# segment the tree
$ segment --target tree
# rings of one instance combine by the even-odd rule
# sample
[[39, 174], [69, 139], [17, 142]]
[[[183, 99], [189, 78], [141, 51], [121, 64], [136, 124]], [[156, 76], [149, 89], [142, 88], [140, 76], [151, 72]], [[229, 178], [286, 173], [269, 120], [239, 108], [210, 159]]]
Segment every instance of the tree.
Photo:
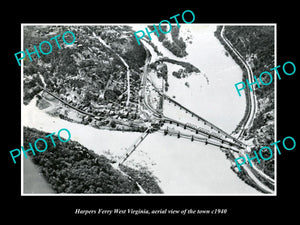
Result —
[[110, 123], [110, 125], [112, 128], [116, 128], [116, 123], [113, 119]]

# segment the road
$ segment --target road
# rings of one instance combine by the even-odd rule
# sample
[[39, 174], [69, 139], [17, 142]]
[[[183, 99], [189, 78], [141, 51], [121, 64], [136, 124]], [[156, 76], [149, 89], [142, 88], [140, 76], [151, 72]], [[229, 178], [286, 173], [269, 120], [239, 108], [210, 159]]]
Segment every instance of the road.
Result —
[[[207, 135], [206, 143], [212, 144], [208, 142], [207, 143], [207, 139], [212, 138], [218, 139], [218, 141], [222, 143], [227, 142], [230, 146], [234, 145], [237, 146], [238, 150], [245, 150], [246, 145], [237, 139], [237, 138], [241, 137], [243, 133], [246, 128], [250, 127], [253, 122], [257, 106], [256, 97], [253, 91], [250, 94], [250, 103], [251, 109], [250, 109], [245, 122], [236, 139], [224, 131], [201, 117], [194, 113], [190, 110], [160, 92], [147, 77], [147, 68], [150, 61], [147, 59], [144, 67], [144, 71], [142, 75], [142, 103], [145, 109], [149, 110], [156, 119], [161, 121], [168, 122], [174, 122], [174, 123], [194, 131], [198, 129], [197, 128], [173, 119], [165, 117], [163, 114], [154, 109], [148, 101], [148, 97], [146, 93], [147, 85], [147, 80], [150, 82], [156, 92], [157, 91], [163, 98], [170, 100], [177, 105], [191, 114], [191, 115], [196, 116], [203, 121], [207, 122], [210, 126], [224, 135], [232, 138], [232, 140], [237, 140], [235, 144], [227, 140], [214, 135], [208, 136], [207, 132], [200, 130], [197, 131], [203, 133], [201, 134]], [[273, 193], [273, 191], [260, 181], [255, 175], [249, 165], [245, 164], [243, 166], [245, 172], [251, 180], [255, 183], [258, 188], [265, 193]], [[245, 66], [246, 70], [247, 68], [248, 79], [251, 83], [255, 81], [254, 80], [253, 73], [248, 63], [243, 59], [241, 55], [224, 36], [224, 25], [221, 32], [221, 36], [224, 40]], [[268, 181], [273, 180], [255, 167], [256, 173], [258, 176], [263, 178], [272, 185], [274, 183]], [[236, 155], [238, 154], [245, 155], [244, 151], [233, 151], [230, 147], [226, 150], [232, 150], [232, 153]], [[183, 137], [187, 138], [191, 138], [191, 136], [184, 134]], [[175, 132], [170, 132], [170, 135], [179, 135]], [[199, 141], [204, 141], [204, 139], [199, 139]], [[220, 143], [215, 145], [220, 147]]]
[[[192, 134], [187, 134], [181, 133], [182, 137], [204, 142], [208, 144], [214, 145], [224, 149], [232, 151], [236, 154], [240, 150], [245, 148], [242, 142], [241, 142], [236, 138], [232, 137], [224, 131], [180, 104], [162, 93], [156, 90], [152, 83], [147, 83], [148, 79], [147, 80], [148, 75], [147, 72], [151, 57], [147, 55], [143, 73], [141, 79], [142, 88], [141, 93], [142, 100], [141, 103], [141, 109], [150, 113], [153, 117], [153, 121], [159, 121], [177, 124], [185, 129], [189, 130], [197, 134], [199, 133], [206, 138], [197, 137], [199, 136]], [[223, 137], [208, 131], [204, 129], [200, 129], [194, 126], [169, 118], [165, 116], [159, 111], [152, 107], [151, 103], [148, 101], [151, 96], [150, 90], [149, 88], [150, 86], [163, 98], [170, 100], [182, 109], [194, 116], [196, 116], [203, 121], [207, 122], [207, 125], [215, 129], [218, 133], [222, 133]], [[248, 165], [244, 164], [243, 167], [248, 175], [256, 184], [258, 186], [266, 192], [273, 192], [259, 181], [251, 171]], [[250, 126], [253, 120], [255, 112], [256, 103], [252, 103], [256, 100], [255, 96], [252, 92], [251, 97], [252, 95], [251, 101], [252, 109], [245, 124], [244, 128]], [[46, 92], [68, 106], [82, 113], [96, 118], [96, 116], [79, 109], [71, 105], [57, 96], [53, 94], [44, 87], [40, 87]], [[249, 80], [253, 79], [253, 75], [251, 69], [248, 64], [244, 62], [248, 72]], [[140, 143], [147, 136], [148, 132], [147, 131], [142, 138], [137, 141]], [[169, 135], [179, 135], [176, 132], [170, 131]], [[130, 149], [130, 154], [135, 150], [137, 146]], [[258, 173], [263, 177], [262, 173], [260, 170]], [[235, 145], [236, 149], [231, 147], [231, 146]], [[232, 141], [228, 140], [230, 137]], [[224, 28], [221, 30], [224, 32]], [[222, 145], [227, 144], [228, 146]], [[216, 142], [212, 141], [215, 140]]]
[[117, 55], [117, 56], [122, 62], [126, 68], [127, 70], [127, 74], [126, 72], [127, 78], [127, 95], [126, 106], [128, 106], [130, 102], [131, 93], [130, 90], [130, 70], [128, 65], [122, 57], [112, 49], [111, 48], [110, 46], [106, 44], [104, 40], [101, 39], [101, 37], [97, 37], [95, 33], [93, 31], [93, 36], [97, 38], [98, 38], [98, 39], [106, 48], [110, 49], [113, 53]]
[[[145, 63], [141, 80], [142, 92], [142, 108], [146, 110], [151, 112], [152, 115], [156, 120], [172, 124], [172, 123], [176, 124], [197, 134], [199, 133], [205, 136], [209, 139], [214, 139], [218, 141], [222, 144], [227, 144], [231, 146], [237, 146], [242, 149], [247, 146], [236, 138], [232, 137], [232, 136], [208, 121], [194, 113], [190, 110], [183, 106], [179, 103], [169, 97], [156, 88], [153, 83], [148, 77], [147, 71], [151, 59], [144, 44], [144, 47], [147, 53], [147, 58]], [[150, 86], [162, 97], [171, 101], [192, 115], [205, 122], [207, 126], [216, 131], [218, 133], [213, 133], [208, 131], [204, 129], [200, 129], [195, 126], [191, 124], [184, 123], [171, 118], [165, 116], [160, 112], [152, 107], [151, 103], [149, 101], [150, 94], [146, 93], [148, 92], [150, 93], [149, 86]], [[223, 135], [223, 137], [219, 135], [219, 133]], [[227, 140], [231, 139], [232, 141]], [[149, 81], [149, 83], [146, 82]]]
[[[159, 93], [164, 99], [169, 101], [170, 102], [174, 103], [174, 105], [178, 107], [182, 110], [182, 109], [186, 111], [191, 117], [194, 117], [198, 119], [198, 121], [200, 121], [204, 122], [205, 126], [216, 131], [218, 133], [214, 135], [214, 134], [208, 131], [207, 132], [213, 136], [219, 135], [216, 137], [222, 140], [230, 139], [234, 142], [238, 143], [240, 148], [245, 148], [248, 146], [236, 138], [232, 136], [223, 130], [212, 123], [203, 118], [197, 114], [193, 112], [181, 104], [170, 97], [163, 93], [157, 88], [155, 86], [151, 80], [149, 80], [153, 87], [155, 91]], [[220, 134], [224, 135], [223, 136], [223, 138], [220, 138]], [[169, 119], [171, 118], [168, 118], [164, 116], [164, 118]], [[180, 123], [178, 120], [178, 122], [174, 120], [175, 122]], [[187, 126], [190, 124], [186, 124]], [[195, 129], [200, 131], [199, 129]]]
[[[248, 112], [248, 114], [246, 117], [246, 121], [243, 126], [241, 126], [239, 133], [238, 132], [237, 137], [241, 137], [246, 129], [250, 127], [252, 125], [255, 115], [257, 108], [257, 100], [253, 90], [251, 93], [249, 90], [249, 94], [250, 98], [249, 97], [250, 103], [251, 104], [247, 103], [249, 105], [250, 109]], [[236, 48], [234, 48], [230, 41], [224, 36], [225, 26], [223, 26], [221, 32], [221, 37], [227, 45], [232, 51], [239, 59], [242, 62], [246, 69], [247, 70], [248, 80], [252, 83], [254, 82], [254, 78], [252, 70], [250, 66], [243, 58], [243, 57]], [[255, 90], [255, 87], [252, 88]]]
[[[253, 123], [253, 122], [257, 108], [257, 100], [254, 90], [255, 91], [256, 87], [252, 87], [254, 91], [252, 91], [252, 93], [249, 89], [249, 93], [250, 99], [249, 97], [250, 102], [246, 104], [250, 105], [250, 111], [249, 109], [248, 114], [246, 117], [246, 121], [244, 121], [244, 123], [241, 127], [239, 132], [237, 135], [238, 138], [241, 137], [246, 129], [250, 128]], [[224, 35], [225, 27], [226, 26], [223, 26], [221, 32], [221, 37], [232, 51], [239, 59], [243, 64], [245, 67], [247, 71], [248, 80], [253, 84], [254, 80], [253, 72], [249, 64], [245, 61], [243, 57], [239, 52]], [[275, 180], [270, 177], [264, 173], [259, 169], [255, 166], [250, 168], [248, 164], [244, 164], [243, 167], [247, 172], [247, 173], [253, 175], [250, 171], [252, 168], [271, 185], [274, 186]], [[238, 157], [242, 156], [246, 159], [246, 155], [243, 151], [238, 155], [235, 156]]]
[[96, 116], [90, 113], [84, 111], [73, 106], [64, 100], [63, 100], [59, 97], [52, 93], [47, 89], [43, 87], [38, 84], [36, 84], [44, 90], [42, 91], [44, 91], [53, 97], [69, 107], [81, 113], [89, 116], [97, 118], [95, 117], [98, 117], [99, 119], [101, 118], [105, 119], [105, 117]]

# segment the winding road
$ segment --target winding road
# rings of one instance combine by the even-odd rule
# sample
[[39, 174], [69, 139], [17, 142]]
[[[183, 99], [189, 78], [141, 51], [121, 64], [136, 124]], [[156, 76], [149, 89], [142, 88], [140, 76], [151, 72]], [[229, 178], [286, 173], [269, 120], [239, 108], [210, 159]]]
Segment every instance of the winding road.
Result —
[[[245, 129], [250, 127], [253, 121], [257, 107], [256, 97], [254, 92], [250, 92], [250, 109], [245, 121], [236, 138], [232, 136], [216, 126], [180, 104], [157, 89], [148, 77], [147, 71], [151, 60], [151, 56], [146, 49], [147, 54], [143, 73], [141, 77], [141, 88], [142, 86], [141, 95], [142, 100], [140, 110], [151, 114], [153, 121], [160, 121], [164, 123], [175, 124], [186, 130], [193, 133], [191, 134], [180, 132], [179, 135], [184, 138], [202, 142], [216, 146], [232, 152], [237, 158], [240, 155], [245, 156], [244, 150], [247, 146], [238, 139], [243, 133]], [[173, 102], [175, 106], [179, 107], [191, 115], [201, 120], [218, 133], [215, 134], [204, 129], [200, 129], [190, 124], [184, 123], [164, 116], [163, 113], [153, 107], [149, 101], [151, 96], [149, 88], [150, 86], [163, 99]], [[259, 176], [268, 181], [269, 183], [274, 184], [275, 181], [256, 168], [250, 168], [248, 164], [241, 165], [245, 172], [257, 186], [261, 190], [266, 193], [272, 193], [273, 191], [261, 182], [251, 170], [255, 170]], [[221, 32], [221, 36], [230, 49], [234, 52], [244, 65], [247, 71], [249, 81], [254, 82], [253, 73], [248, 63], [244, 60], [242, 56], [232, 45], [226, 38], [224, 35], [224, 25]], [[123, 160], [123, 162], [130, 156], [141, 142], [146, 138], [149, 133], [147, 129], [136, 142], [128, 150]], [[42, 87], [43, 90], [68, 106], [82, 113], [96, 118], [96, 116], [94, 115], [78, 109], [53, 94], [44, 87]], [[124, 60], [116, 53], [117, 55], [127, 68], [127, 98], [126, 105], [128, 105], [130, 97], [130, 71], [128, 66]], [[167, 134], [178, 137], [178, 130], [177, 132], [167, 127]], [[166, 134], [166, 130], [161, 128], [157, 130], [162, 133]], [[99, 36], [99, 40], [102, 44], [103, 40]], [[205, 137], [200, 137], [195, 134], [199, 134]], [[222, 134], [221, 136], [216, 134]], [[145, 45], [143, 45], [145, 49]]]
[[[165, 122], [174, 123], [180, 126], [198, 133], [199, 131], [202, 135], [206, 135], [206, 138], [199, 138], [193, 135], [183, 134], [185, 133], [179, 133], [182, 137], [211, 144], [232, 151], [232, 153], [235, 157], [239, 157], [239, 155], [245, 156], [245, 151], [246, 145], [238, 139], [243, 135], [244, 130], [250, 127], [253, 122], [255, 115], [257, 107], [257, 101], [254, 92], [250, 92], [250, 110], [249, 110], [243, 125], [237, 135], [237, 138], [235, 138], [225, 132], [221, 129], [199, 116], [180, 104], [169, 97], [160, 92], [148, 78], [147, 69], [150, 61], [147, 57], [142, 76], [142, 104], [144, 109], [149, 110], [156, 119]], [[148, 97], [146, 93], [147, 85], [147, 81], [149, 81], [155, 91], [163, 98], [173, 102], [182, 109], [201, 120], [205, 122], [217, 131], [225, 136], [222, 138], [221, 137], [209, 134], [205, 131], [201, 130], [189, 125], [173, 119], [165, 117], [162, 113], [152, 107], [148, 101]], [[272, 186], [274, 186], [274, 180], [265, 174], [257, 168], [250, 168], [249, 164], [244, 164], [243, 166], [245, 174], [255, 183], [258, 189], [265, 193], [273, 193], [273, 190], [272, 190], [258, 179], [258, 177], [268, 183]], [[242, 56], [232, 45], [226, 38], [224, 35], [224, 31], [225, 27], [223, 25], [221, 33], [221, 36], [230, 49], [234, 52], [244, 65], [247, 71], [248, 79], [251, 83], [255, 81], [254, 80], [253, 73], [249, 64], [244, 60]], [[178, 136], [178, 132], [175, 132], [168, 130], [169, 135]], [[214, 138], [216, 140], [220, 142], [219, 144], [214, 142], [208, 141], [210, 138]], [[221, 144], [225, 143], [229, 144], [229, 147], [226, 147]], [[165, 130], [160, 129], [160, 132], [167, 134]], [[225, 137], [232, 138], [233, 142], [229, 141]], [[237, 150], [230, 147], [233, 145], [237, 146]], [[255, 173], [252, 172], [253, 169]]]
[[[250, 110], [248, 110], [248, 115], [246, 115], [246, 120], [243, 125], [243, 127], [242, 125], [239, 132], [237, 135], [238, 138], [242, 136], [245, 130], [251, 126], [253, 122], [257, 108], [257, 100], [253, 90], [251, 93], [249, 90], [249, 94], [250, 98], [249, 97], [250, 104], [248, 103], [246, 104], [250, 106]], [[254, 82], [254, 78], [252, 70], [249, 64], [245, 61], [243, 57], [236, 48], [234, 48], [230, 41], [226, 38], [224, 34], [225, 30], [225, 26], [223, 26], [221, 32], [221, 37], [234, 54], [236, 55], [243, 64], [247, 70], [248, 80], [252, 83]], [[253, 89], [255, 90], [255, 86]]]
[[[254, 85], [252, 93], [249, 89], [249, 96], [250, 96], [248, 105], [250, 106], [250, 110], [248, 111], [248, 115], [246, 115], [246, 120], [237, 135], [238, 139], [239, 138], [243, 135], [244, 131], [248, 128], [250, 128], [253, 123], [253, 122], [257, 108], [257, 99], [254, 91], [255, 91], [256, 87]], [[253, 84], [254, 80], [253, 72], [249, 64], [245, 61], [243, 57], [239, 52], [225, 36], [224, 34], [225, 30], [225, 26], [223, 26], [221, 32], [221, 37], [227, 45], [243, 64], [245, 67], [247, 71], [248, 80]], [[260, 177], [261, 176], [265, 180], [272, 186], [274, 186], [275, 180], [270, 177], [264, 173], [259, 169], [255, 166], [250, 168], [248, 164], [244, 164], [243, 167], [247, 172], [249, 175], [252, 174], [250, 170], [252, 169], [256, 171]], [[245, 152], [240, 152], [240, 155], [236, 154], [235, 153], [236, 158], [242, 156], [246, 158]], [[270, 190], [269, 188], [265, 188], [265, 189]], [[255, 178], [251, 177], [251, 178], [256, 179], [256, 176]]]
[[126, 68], [127, 70], [127, 95], [126, 106], [128, 106], [130, 102], [131, 93], [130, 92], [130, 70], [128, 65], [122, 57], [112, 49], [111, 48], [109, 45], [107, 45], [103, 39], [100, 38], [102, 37], [97, 37], [95, 33], [93, 31], [93, 36], [97, 38], [98, 38], [99, 41], [107, 48], [116, 54], [117, 56], [122, 62]]

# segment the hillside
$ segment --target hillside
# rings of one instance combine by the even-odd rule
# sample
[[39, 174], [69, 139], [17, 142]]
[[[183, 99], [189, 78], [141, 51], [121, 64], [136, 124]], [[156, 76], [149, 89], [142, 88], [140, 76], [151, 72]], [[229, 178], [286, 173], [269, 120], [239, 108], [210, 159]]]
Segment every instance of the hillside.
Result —
[[[73, 141], [69, 141], [65, 143], [60, 142], [57, 136], [53, 136], [56, 147], [48, 142], [48, 149], [42, 153], [37, 152], [34, 157], [31, 152], [29, 153], [33, 163], [39, 166], [40, 170], [55, 192], [60, 193], [132, 193], [130, 194], [141, 193], [136, 182], [138, 182], [147, 193], [161, 193], [161, 191], [155, 180], [148, 171], [139, 171], [123, 166], [122, 168], [125, 172], [130, 171], [130, 177], [125, 175], [120, 171], [115, 169], [111, 164], [112, 162], [102, 155], [98, 155], [91, 150], [86, 148], [77, 142]], [[24, 127], [24, 143], [34, 143], [36, 139], [47, 136], [47, 133], [30, 128]]]
[[[167, 49], [174, 55], [181, 58], [187, 55], [188, 54], [186, 51], [186, 44], [182, 37], [180, 37], [180, 28], [179, 28], [176, 26], [172, 26], [172, 30], [169, 33], [165, 34], [160, 32], [159, 35], [158, 39], [166, 49]], [[161, 26], [161, 29], [166, 32], [167, 30], [167, 26]], [[154, 27], [152, 26], [148, 26], [149, 30], [153, 31], [154, 29]], [[157, 36], [156, 32], [155, 32], [152, 34]]]
[[[226, 26], [225, 32], [225, 36], [242, 55], [249, 64], [255, 76], [257, 77], [264, 71], [268, 71], [275, 66], [274, 61], [274, 26]], [[274, 101], [274, 82], [267, 86], [261, 85], [261, 88], [256, 90], [255, 92], [257, 99], [258, 107], [252, 127], [244, 132], [244, 140], [252, 140], [254, 146], [250, 155], [254, 156], [253, 151], [258, 151], [261, 147], [266, 146], [275, 141], [274, 138], [274, 112], [275, 108]], [[267, 161], [263, 161], [259, 164], [257, 164], [265, 173], [274, 178], [274, 160], [269, 160]], [[243, 81], [245, 81], [247, 74], [245, 69], [238, 58], [231, 54], [234, 60], [240, 65], [244, 72], [243, 75]], [[222, 41], [219, 34], [221, 29], [219, 26], [216, 32], [216, 36]], [[249, 92], [249, 88], [247, 86], [245, 93]], [[224, 45], [229, 54], [230, 50]], [[274, 78], [274, 72], [272, 71], [272, 74]], [[236, 130], [240, 129], [239, 125]]]
[[[27, 48], [30, 52], [34, 51], [33, 45], [39, 46], [40, 42], [47, 40], [57, 35], [61, 35], [66, 31], [72, 31], [76, 37], [76, 41], [71, 45], [65, 45], [62, 40], [58, 38], [61, 48], [62, 49], [58, 49], [54, 40], [50, 41], [53, 48], [51, 53], [47, 55], [41, 55], [39, 59], [35, 54], [32, 55], [33, 61], [31, 62], [27, 56], [24, 60], [24, 104], [28, 104], [33, 97], [41, 92], [42, 88], [46, 88], [50, 92], [74, 107], [85, 112], [98, 116], [98, 122], [88, 116], [81, 114], [71, 117], [69, 111], [63, 110], [59, 108], [52, 110], [55, 115], [68, 120], [74, 120], [81, 123], [101, 126], [101, 124], [107, 124], [111, 122], [105, 119], [108, 115], [114, 118], [137, 119], [137, 113], [138, 93], [140, 89], [140, 75], [142, 71], [140, 69], [144, 64], [146, 57], [146, 52], [142, 46], [138, 46], [132, 35], [133, 32], [129, 26], [24, 26], [24, 48]], [[50, 98], [46, 99], [47, 94], [41, 93], [40, 97], [45, 101], [51, 104]], [[48, 45], [43, 45], [44, 51], [47, 52]]]

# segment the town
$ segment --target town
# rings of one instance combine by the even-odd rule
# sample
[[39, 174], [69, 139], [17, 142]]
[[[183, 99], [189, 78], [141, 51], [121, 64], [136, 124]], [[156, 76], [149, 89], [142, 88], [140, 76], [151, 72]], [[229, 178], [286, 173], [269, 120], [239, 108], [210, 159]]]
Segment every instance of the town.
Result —
[[[90, 124], [96, 127], [109, 127], [113, 129], [127, 129], [144, 130], [145, 128], [137, 125], [133, 121], [142, 121], [138, 114], [139, 104], [140, 78], [142, 71], [128, 59], [127, 63], [122, 59], [121, 54], [125, 59], [135, 54], [134, 58], [141, 56], [141, 63], [146, 54], [143, 48], [136, 46], [139, 50], [133, 49], [131, 54], [130, 51], [124, 52], [124, 47], [131, 48], [133, 40], [128, 37], [123, 37], [120, 42], [114, 42], [113, 35], [108, 36], [112, 47], [102, 43], [101, 37], [96, 35], [95, 33], [101, 34], [95, 28], [85, 27], [69, 27], [75, 32], [80, 30], [81, 34], [87, 37], [83, 39], [79, 37], [73, 45], [66, 46], [62, 46], [63, 51], [59, 52], [54, 52], [50, 55], [45, 56], [35, 63], [26, 63], [23, 73], [32, 75], [24, 77], [25, 96], [24, 97], [25, 104], [35, 95], [40, 99], [39, 103], [40, 107], [45, 108], [57, 103], [61, 103], [62, 108], [56, 110], [55, 114], [62, 118], [85, 124]], [[61, 27], [57, 27], [47, 30], [42, 28], [38, 29], [39, 34], [45, 32], [46, 37], [50, 34], [62, 32]], [[111, 48], [118, 48], [119, 53], [115, 53]], [[121, 31], [115, 30], [116, 38]], [[70, 111], [70, 107], [78, 112], [75, 116], [73, 110]], [[28, 30], [32, 35], [38, 31]], [[110, 33], [113, 31], [108, 29]], [[30, 48], [34, 48], [33, 44]], [[59, 62], [59, 66], [55, 66]], [[119, 121], [118, 125], [115, 121]]]
[[[37, 114], [43, 118], [47, 115], [51, 124], [55, 125], [68, 123], [76, 133], [76, 139], [96, 152], [88, 150], [82, 151], [82, 146], [74, 148], [80, 157], [69, 159], [63, 155], [61, 161], [68, 161], [60, 167], [72, 164], [72, 160], [79, 160], [77, 168], [92, 174], [89, 179], [96, 177], [102, 179], [97, 170], [100, 160], [97, 155], [104, 155], [110, 159], [105, 165], [109, 164], [113, 170], [108, 173], [120, 171], [130, 177], [127, 187], [104, 187], [109, 191], [123, 190], [143, 193], [147, 192], [162, 193], [156, 179], [149, 174], [148, 169], [154, 170], [157, 162], [163, 171], [167, 164], [174, 165], [171, 161], [164, 163], [174, 157], [154, 158], [162, 154], [174, 154], [163, 146], [156, 148], [154, 144], [165, 143], [168, 139], [168, 144], [172, 145], [172, 152], [176, 149], [179, 158], [185, 155], [190, 156], [189, 161], [177, 160], [172, 170], [182, 173], [179, 165], [184, 166], [194, 159], [196, 164], [201, 160], [203, 165], [210, 160], [215, 160], [214, 154], [220, 154], [230, 161], [231, 167], [222, 160], [218, 161], [227, 172], [228, 177], [232, 177], [232, 171], [248, 184], [250, 192], [272, 193], [274, 188], [274, 180], [255, 167], [251, 168], [245, 162], [240, 173], [233, 159], [252, 150], [253, 144], [245, 143], [244, 139], [251, 131], [252, 123], [258, 126], [254, 116], [256, 109], [255, 98], [247, 99], [245, 113], [235, 118], [236, 112], [230, 111], [231, 99], [220, 93], [225, 91], [222, 86], [209, 85], [215, 78], [213, 74], [221, 81], [224, 68], [214, 64], [215, 72], [210, 71], [209, 62], [202, 64], [197, 59], [197, 54], [204, 54], [198, 49], [193, 56], [188, 55], [188, 45], [196, 41], [195, 47], [200, 46], [208, 51], [204, 42], [194, 39], [187, 42], [189, 36], [181, 37], [177, 26], [168, 35], [166, 26], [162, 28], [165, 33], [154, 36], [152, 42], [149, 36], [142, 39], [140, 46], [132, 35], [133, 27], [139, 31], [140, 26], [77, 26], [25, 27], [24, 32], [24, 44], [32, 52], [37, 43], [42, 43], [50, 36], [69, 31], [76, 33], [76, 41], [71, 45], [62, 46], [61, 51], [55, 51], [34, 61], [24, 59], [23, 102], [30, 115]], [[80, 187], [73, 186], [69, 179], [67, 187], [51, 177], [58, 168], [40, 157], [35, 161], [43, 167], [47, 177], [59, 192], [69, 191], [83, 192], [102, 192], [98, 186]], [[219, 49], [223, 49], [209, 25], [200, 30], [207, 30], [212, 44]], [[228, 61], [228, 68], [233, 68], [237, 66], [235, 62], [227, 60], [228, 54], [223, 50], [218, 53], [210, 52], [220, 59]], [[192, 151], [193, 148], [199, 146], [203, 149], [208, 149], [212, 156], [209, 160], [199, 151]], [[236, 81], [241, 76], [241, 72], [228, 70], [229, 79]], [[139, 169], [135, 169], [134, 159], [140, 161], [142, 166], [147, 167], [146, 173]], [[223, 36], [225, 26], [219, 28], [221, 41], [228, 41]], [[213, 98], [209, 93], [214, 88], [218, 88], [217, 98]], [[252, 71], [247, 66], [244, 78], [251, 77]], [[68, 155], [75, 154], [72, 147], [64, 149]], [[32, 138], [34, 130], [27, 129], [28, 136]], [[34, 124], [40, 129], [39, 125], [34, 121], [27, 120], [29, 125]], [[89, 163], [92, 168], [82, 167], [82, 163]], [[238, 108], [241, 113], [245, 108], [244, 104]], [[227, 110], [221, 117], [217, 112]], [[266, 110], [272, 110], [271, 102]], [[210, 78], [202, 69], [209, 71]], [[147, 159], [140, 159], [148, 155], [152, 156]], [[240, 63], [245, 63], [245, 59], [239, 59]], [[202, 172], [201, 166], [194, 167]], [[144, 162], [153, 158], [154, 162]], [[192, 94], [195, 101], [190, 102]], [[63, 176], [70, 176], [64, 171]], [[94, 134], [93, 138], [89, 137], [90, 133]], [[207, 174], [205, 180], [212, 176]], [[229, 185], [230, 191], [235, 187]], [[211, 100], [215, 102], [213, 109]], [[69, 146], [80, 144], [75, 142]], [[274, 172], [270, 166], [270, 174]], [[121, 182], [118, 174], [117, 182]], [[267, 119], [272, 120], [272, 114]], [[272, 127], [272, 121], [267, 125]], [[189, 181], [194, 183], [194, 177]], [[235, 130], [231, 134], [228, 130]], [[163, 139], [158, 141], [152, 138]], [[272, 29], [266, 28], [271, 33]], [[232, 51], [237, 51], [230, 46]], [[201, 59], [206, 61], [206, 56]], [[191, 143], [197, 142], [197, 146]], [[197, 179], [196, 183], [202, 181]]]

